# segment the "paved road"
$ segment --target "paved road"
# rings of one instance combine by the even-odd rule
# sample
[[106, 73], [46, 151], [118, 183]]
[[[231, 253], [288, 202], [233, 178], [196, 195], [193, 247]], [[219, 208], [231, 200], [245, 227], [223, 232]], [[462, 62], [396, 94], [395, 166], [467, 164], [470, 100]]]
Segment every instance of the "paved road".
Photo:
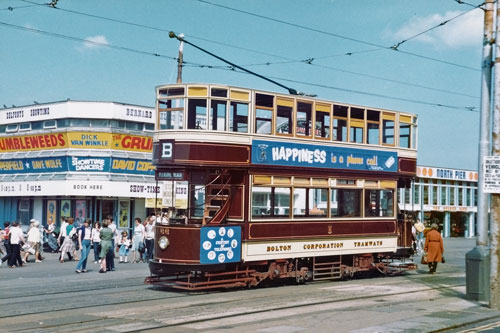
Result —
[[85, 332], [125, 332], [136, 331], [169, 332], [310, 332], [429, 332], [439, 330], [464, 331], [473, 327], [494, 327], [500, 320], [500, 311], [492, 311], [480, 303], [464, 300], [465, 287], [464, 254], [474, 246], [475, 240], [463, 239], [445, 239], [447, 263], [438, 267], [438, 274], [430, 276], [425, 268], [401, 276], [330, 282], [320, 282], [297, 286], [293, 285], [269, 288], [242, 289], [217, 292], [188, 293], [157, 289], [143, 284], [144, 277], [149, 274], [146, 264], [118, 264], [115, 272], [99, 274], [97, 265], [90, 263], [89, 274], [75, 274], [76, 262], [58, 263], [56, 255], [48, 254], [45, 263], [30, 263], [27, 267], [12, 269], [0, 267], [0, 332]]

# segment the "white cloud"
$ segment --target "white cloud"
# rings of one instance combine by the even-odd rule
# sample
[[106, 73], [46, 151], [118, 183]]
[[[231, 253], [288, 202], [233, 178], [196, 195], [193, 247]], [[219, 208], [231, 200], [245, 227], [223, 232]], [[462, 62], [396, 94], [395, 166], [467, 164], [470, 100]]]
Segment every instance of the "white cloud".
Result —
[[[483, 23], [483, 11], [480, 9], [476, 9], [426, 33], [411, 40], [429, 44], [439, 48], [447, 47], [452, 48], [457, 48], [482, 45]], [[397, 41], [402, 41], [435, 26], [462, 13], [458, 11], [450, 11], [443, 15], [439, 14], [435, 14], [425, 17], [417, 17], [410, 20], [403, 26], [396, 31], [389, 33], [390, 37]]]
[[104, 35], [98, 35], [96, 36], [91, 36], [84, 39], [88, 42], [84, 42], [83, 44], [84, 48], [89, 49], [96, 48], [100, 46], [99, 44], [104, 45], [108, 45], [109, 43]]

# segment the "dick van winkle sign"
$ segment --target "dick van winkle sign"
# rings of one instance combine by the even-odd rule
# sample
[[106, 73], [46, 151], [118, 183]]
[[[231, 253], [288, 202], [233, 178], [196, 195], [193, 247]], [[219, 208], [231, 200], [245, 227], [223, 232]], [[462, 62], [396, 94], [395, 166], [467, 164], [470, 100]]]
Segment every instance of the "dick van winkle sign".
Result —
[[483, 169], [483, 189], [485, 193], [500, 193], [500, 156], [487, 156], [484, 158]]
[[160, 195], [162, 191], [162, 184], [146, 183], [109, 181], [74, 181], [63, 180], [59, 181], [42, 181], [0, 182], [0, 196], [51, 196], [56, 195], [79, 196], [107, 196], [124, 197], [147, 198], [153, 198]]

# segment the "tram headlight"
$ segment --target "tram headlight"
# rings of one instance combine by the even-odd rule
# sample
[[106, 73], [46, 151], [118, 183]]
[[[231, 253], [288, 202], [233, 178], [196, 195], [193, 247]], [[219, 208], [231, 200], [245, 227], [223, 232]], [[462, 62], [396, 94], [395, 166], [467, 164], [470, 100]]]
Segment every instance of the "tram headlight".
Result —
[[169, 241], [167, 237], [163, 236], [159, 238], [158, 243], [159, 247], [163, 250], [165, 250], [169, 245]]

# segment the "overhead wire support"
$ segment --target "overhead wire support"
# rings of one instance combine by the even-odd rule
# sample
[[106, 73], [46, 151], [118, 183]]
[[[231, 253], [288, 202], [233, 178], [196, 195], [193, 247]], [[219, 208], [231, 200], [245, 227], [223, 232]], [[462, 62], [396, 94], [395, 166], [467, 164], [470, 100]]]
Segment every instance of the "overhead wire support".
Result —
[[176, 35], [173, 31], [169, 31], [169, 38], [174, 38], [178, 40], [194, 47], [199, 50], [228, 64], [247, 73], [258, 77], [262, 79], [272, 83], [287, 90], [291, 95], [303, 95], [303, 94], [292, 88], [286, 86], [276, 81], [272, 80], [267, 77], [244, 68], [225, 59], [198, 46], [188, 41], [184, 38]]

